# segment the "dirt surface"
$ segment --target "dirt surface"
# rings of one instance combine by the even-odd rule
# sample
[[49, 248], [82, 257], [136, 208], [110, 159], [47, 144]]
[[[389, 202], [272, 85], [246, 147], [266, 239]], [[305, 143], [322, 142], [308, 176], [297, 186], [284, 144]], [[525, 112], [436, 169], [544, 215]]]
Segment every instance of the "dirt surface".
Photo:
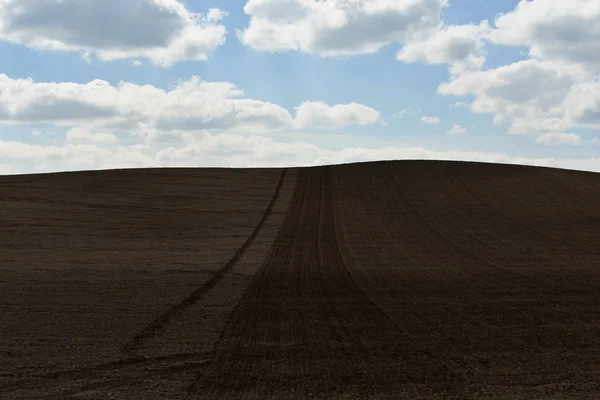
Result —
[[283, 170], [172, 170], [120, 171], [0, 178], [1, 287], [0, 398], [220, 398], [471, 399], [600, 399], [600, 175], [555, 169], [459, 162], [401, 161]]
[[[251, 271], [259, 268], [285, 214], [294, 185], [294, 171], [283, 174], [282, 170], [173, 169], [169, 170], [129, 170], [0, 177], [0, 398], [34, 398], [71, 395], [84, 398], [131, 397], [146, 392], [157, 397], [173, 397], [188, 385], [186, 373], [204, 363], [228, 316], [247, 286]], [[245, 249], [243, 257], [236, 253]]]

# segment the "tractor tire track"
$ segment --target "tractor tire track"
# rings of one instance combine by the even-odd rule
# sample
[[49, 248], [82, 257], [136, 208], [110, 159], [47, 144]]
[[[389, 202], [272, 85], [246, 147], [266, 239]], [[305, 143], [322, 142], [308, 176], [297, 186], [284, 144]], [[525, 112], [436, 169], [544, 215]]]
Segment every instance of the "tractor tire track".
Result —
[[204, 284], [193, 291], [179, 303], [171, 307], [152, 321], [123, 346], [123, 351], [128, 352], [134, 351], [140, 347], [144, 341], [158, 334], [174, 317], [200, 300], [209, 291], [214, 288], [235, 265], [250, 246], [259, 233], [272, 210], [278, 197], [288, 169], [287, 168], [282, 170], [281, 176], [271, 199], [254, 230], [245, 242], [236, 252], [229, 261], [208, 280]]
[[187, 369], [197, 369], [205, 364], [210, 357], [211, 352], [198, 352], [196, 353], [186, 353], [172, 354], [154, 357], [130, 357], [104, 363], [77, 368], [41, 373], [31, 373], [15, 376], [15, 381], [0, 385], [0, 392], [12, 391], [26, 387], [33, 387], [42, 386], [51, 381], [54, 385], [58, 380], [79, 380], [91, 378], [101, 373], [118, 373], [122, 374], [129, 370], [134, 370], [137, 378], [140, 374], [135, 368], [142, 367], [147, 371], [141, 375], [146, 376], [150, 373], [162, 373], [175, 372]]
[[370, 300], [356, 283], [346, 267], [337, 241], [334, 199], [331, 168], [308, 168], [301, 170], [289, 213], [271, 254], [252, 282], [226, 327], [211, 362], [189, 389], [189, 398], [215, 399], [220, 398], [289, 398], [294, 399], [317, 398], [364, 397], [374, 385], [381, 385], [391, 395], [400, 388], [407, 393], [415, 392], [419, 386], [425, 391], [435, 391], [434, 385], [429, 384], [435, 376], [441, 386], [461, 379], [438, 360], [407, 343], [396, 324]]
[[[402, 324], [393, 315], [388, 308], [362, 285], [348, 267], [352, 265], [359, 268], [362, 274], [361, 279], [374, 285], [376, 291], [380, 296], [387, 291], [386, 285], [382, 285], [386, 279], [377, 280], [366, 273], [348, 240], [345, 227], [341, 218], [336, 214], [337, 209], [336, 205], [340, 200], [336, 198], [334, 190], [330, 190], [328, 198], [330, 211], [332, 209], [332, 215], [330, 219], [331, 227], [337, 252], [342, 260], [341, 264], [348, 276], [364, 297], [368, 299], [394, 326], [400, 337], [410, 343], [413, 352], [424, 355], [442, 368], [446, 376], [465, 385], [469, 384], [467, 379], [451, 369], [443, 359], [422, 345], [419, 340], [409, 333]], [[399, 255], [404, 252], [386, 226], [387, 221], [380, 219], [380, 211], [369, 206], [370, 218], [376, 218], [378, 222], [377, 226], [383, 231], [386, 239], [391, 238], [391, 243]], [[370, 193], [367, 189], [364, 180], [358, 178], [357, 182], [362, 189], [362, 195], [368, 197]], [[337, 238], [339, 229], [340, 235], [346, 243], [345, 249], [349, 251], [350, 255], [344, 255], [338, 239]], [[329, 168], [329, 183], [333, 186], [334, 179]], [[418, 264], [408, 256], [410, 261], [415, 269], [419, 269]], [[365, 203], [372, 205], [371, 200]], [[390, 273], [389, 268], [386, 273]], [[378, 276], [382, 278], [383, 274]], [[382, 187], [390, 187], [383, 185]]]
[[[254, 332], [261, 322], [260, 313], [250, 313], [248, 309], [249, 299], [257, 303], [264, 301], [267, 294], [266, 290], [279, 291], [285, 290], [284, 284], [293, 280], [283, 269], [275, 269], [275, 263], [287, 265], [291, 262], [292, 255], [298, 252], [299, 237], [306, 227], [300, 217], [308, 212], [309, 203], [306, 199], [307, 193], [306, 186], [301, 184], [299, 178], [295, 185], [285, 218], [271, 249], [259, 271], [254, 276], [253, 281], [262, 281], [272, 274], [278, 273], [276, 280], [271, 288], [262, 288], [251, 284], [231, 314], [225, 328], [220, 333], [216, 348], [226, 342], [231, 341], [232, 335], [239, 338], [231, 352], [238, 351], [237, 360], [240, 368], [244, 368], [248, 362], [250, 345], [253, 340], [258, 340], [259, 336]], [[214, 373], [210, 375], [198, 375], [196, 379], [188, 388], [188, 396], [196, 398], [195, 394], [203, 385], [203, 380], [214, 379]], [[231, 353], [222, 351], [214, 353], [211, 361], [219, 365], [226, 362]], [[246, 324], [237, 324], [238, 330], [231, 329], [235, 325], [235, 320], [240, 314], [244, 316]], [[294, 333], [289, 323], [285, 323], [284, 331], [290, 334]], [[203, 392], [210, 396], [211, 388], [203, 388]], [[238, 387], [241, 383], [237, 378], [233, 385]], [[285, 251], [287, 247], [291, 247], [291, 251]]]

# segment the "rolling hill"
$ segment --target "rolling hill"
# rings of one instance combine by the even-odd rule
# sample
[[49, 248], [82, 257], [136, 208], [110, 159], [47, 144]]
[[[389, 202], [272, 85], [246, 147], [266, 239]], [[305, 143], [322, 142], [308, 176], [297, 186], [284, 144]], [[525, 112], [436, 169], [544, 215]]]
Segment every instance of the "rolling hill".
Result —
[[140, 169], [11, 176], [0, 177], [0, 398], [70, 397], [75, 398], [221, 398], [468, 399], [599, 398], [600, 386], [600, 174], [538, 167], [445, 161], [391, 161], [290, 169]]

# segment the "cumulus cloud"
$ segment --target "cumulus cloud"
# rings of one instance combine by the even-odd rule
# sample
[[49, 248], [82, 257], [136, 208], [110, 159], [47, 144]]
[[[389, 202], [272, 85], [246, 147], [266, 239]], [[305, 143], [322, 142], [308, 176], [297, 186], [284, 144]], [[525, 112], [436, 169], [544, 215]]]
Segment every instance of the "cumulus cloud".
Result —
[[516, 134], [545, 135], [537, 141], [546, 145], [548, 141], [558, 140], [558, 136], [547, 136], [548, 133], [558, 133], [575, 128], [600, 128], [600, 81], [586, 72], [580, 65], [560, 62], [529, 59], [482, 71], [476, 71], [456, 77], [438, 87], [438, 93], [443, 95], [466, 96], [475, 96], [470, 109], [477, 113], [490, 113], [497, 124], [507, 120], [510, 124], [509, 133]]
[[249, 26], [237, 34], [244, 44], [261, 51], [275, 51], [294, 50], [330, 56], [373, 53], [392, 42], [402, 43], [418, 39], [439, 27], [443, 10], [448, 4], [448, 0], [420, 0], [400, 1], [378, 0], [331, 0], [327, 1], [307, 0], [249, 0], [243, 10], [250, 18]]
[[[0, 173], [44, 172], [61, 170], [117, 168], [132, 167], [184, 166], [277, 167], [303, 165], [307, 166], [337, 163], [391, 159], [425, 159], [478, 161], [546, 166], [596, 171], [600, 171], [600, 158], [576, 159], [536, 158], [515, 157], [504, 154], [494, 153], [446, 150], [441, 151], [415, 147], [389, 146], [382, 147], [344, 146], [335, 148], [320, 146], [301, 140], [282, 141], [275, 137], [221, 133], [204, 135], [196, 141], [178, 146], [169, 146], [156, 148], [141, 144], [107, 147], [95, 144], [67, 144], [60, 146], [45, 146], [0, 140], [0, 157], [6, 165], [0, 165]], [[21, 167], [14, 167], [9, 163], [21, 161], [28, 167], [27, 171]]]
[[225, 42], [226, 28], [218, 22], [227, 14], [219, 9], [211, 9], [205, 14], [192, 13], [178, 0], [62, 0], [58, 1], [38, 0], [0, 0], [0, 39], [41, 49], [79, 52], [89, 60], [90, 54], [94, 54], [101, 60], [125, 59], [139, 57], [148, 59], [155, 64], [167, 67], [180, 60], [205, 60], [212, 51]]
[[421, 121], [427, 124], [439, 124], [440, 122], [440, 117], [436, 116], [422, 116], [421, 119]]
[[352, 124], [364, 125], [376, 123], [380, 120], [381, 116], [379, 112], [372, 108], [356, 103], [341, 105], [330, 106], [321, 101], [316, 101], [312, 102], [305, 102], [296, 108], [296, 117], [294, 123], [295, 127], [300, 129], [311, 128], [327, 128], [331, 129], [340, 128]]
[[[35, 82], [30, 79], [12, 79], [0, 73], [0, 121], [15, 123], [26, 123], [43, 122], [62, 126], [101, 130], [113, 129], [150, 132], [155, 131], [225, 131], [265, 132], [281, 129], [328, 128], [339, 128], [353, 124], [363, 125], [377, 123], [380, 119], [380, 113], [372, 108], [356, 103], [343, 104], [331, 106], [321, 101], [306, 102], [297, 107], [294, 119], [286, 109], [278, 105], [260, 100], [243, 98], [244, 92], [229, 82], [205, 82], [196, 77], [176, 83], [169, 91], [150, 85], [140, 85], [122, 81], [114, 86], [105, 81], [95, 80], [85, 84], [66, 82]], [[77, 131], [74, 138], [83, 135], [85, 131]], [[95, 141], [108, 139], [104, 136], [95, 137]]]
[[452, 128], [448, 131], [446, 133], [450, 135], [456, 135], [463, 134], [467, 132], [467, 129], [458, 124], [453, 124]]
[[113, 144], [117, 142], [117, 137], [113, 133], [109, 132], [97, 132], [91, 131], [87, 129], [79, 127], [75, 127], [68, 130], [65, 136], [65, 141], [68, 143], [86, 143], [109, 144]]
[[0, 120], [10, 120], [26, 122], [35, 121], [59, 121], [69, 119], [76, 120], [111, 117], [116, 116], [118, 111], [115, 104], [111, 104], [111, 99], [106, 94], [112, 87], [105, 81], [95, 80], [83, 85], [69, 82], [63, 83], [35, 83], [30, 79], [12, 79], [0, 73]]
[[600, 127], [600, 78], [595, 78], [584, 82], [579, 83], [573, 86], [566, 97], [565, 102], [564, 101], [566, 118], [570, 124], [594, 128]]
[[472, 104], [471, 109], [475, 112], [493, 114], [495, 122], [501, 122], [507, 118], [512, 121], [510, 133], [541, 133], [554, 130], [561, 130], [567, 128], [568, 124], [564, 117], [564, 109], [563, 102], [573, 85], [585, 76], [584, 72], [579, 69], [560, 63], [546, 62], [530, 59], [483, 71], [476, 71], [462, 75], [438, 86], [438, 94], [459, 96], [474, 95], [475, 99]]
[[[474, 97], [472, 104], [460, 99], [451, 108], [470, 107], [473, 112], [491, 114], [495, 123], [510, 122], [510, 134], [531, 134], [537, 136], [563, 132], [576, 127], [600, 128], [600, 90], [597, 77], [600, 72], [600, 24], [600, 3], [587, 0], [521, 0], [513, 10], [499, 16], [491, 23], [487, 21], [458, 25], [446, 24], [441, 15], [450, 2], [443, 0], [413, 0], [407, 1], [367, 0], [248, 0], [245, 9], [250, 18], [249, 27], [237, 33], [242, 42], [260, 51], [296, 50], [327, 56], [360, 54], [376, 52], [388, 43], [395, 42], [402, 45], [395, 58], [407, 63], [449, 64], [450, 80], [438, 87], [438, 94]], [[487, 42], [512, 46], [528, 47], [530, 59], [485, 69]], [[392, 116], [399, 119], [413, 112], [405, 108]]]
[[600, 2], [587, 0], [572, 0], [568, 1], [554, 0], [521, 0], [513, 10], [498, 17], [495, 22], [496, 29], [490, 34], [490, 40], [500, 44], [513, 45], [521, 45], [529, 47], [529, 55], [533, 58], [541, 60], [582, 64], [596, 73], [600, 72], [600, 53], [598, 49], [600, 45], [600, 28], [598, 24], [600, 17]]
[[577, 134], [571, 133], [567, 133], [554, 132], [543, 134], [536, 138], [536, 142], [547, 146], [560, 145], [568, 144], [569, 145], [579, 145], [581, 141], [581, 137]]
[[155, 152], [148, 145], [139, 144], [128, 146], [115, 146], [108, 148], [95, 144], [76, 144], [70, 143], [60, 146], [47, 146], [11, 141], [0, 141], [0, 158], [9, 162], [21, 162], [27, 165], [26, 169], [8, 164], [12, 169], [7, 173], [15, 173], [50, 172], [57, 171], [90, 169], [154, 167], [159, 166]]
[[31, 133], [32, 133], [33, 136], [52, 135], [55, 135], [55, 132], [51, 131], [43, 131], [34, 128]]
[[[509, 134], [530, 134], [538, 136], [537, 142], [544, 144], [578, 144], [580, 139], [565, 131], [575, 128], [600, 128], [600, 85], [597, 77], [600, 72], [600, 56], [597, 50], [600, 45], [600, 30], [597, 23], [600, 18], [600, 3], [586, 0], [577, 0], [566, 2], [558, 0], [521, 0], [514, 9], [496, 18], [492, 27], [481, 23], [482, 30], [473, 34], [481, 40], [509, 46], [526, 46], [529, 50], [529, 59], [488, 69], [463, 69], [450, 75], [449, 81], [438, 86], [438, 94], [458, 96], [474, 96], [471, 111], [492, 114], [495, 123], [510, 122]], [[420, 58], [435, 64], [435, 52], [427, 57], [427, 47], [424, 43], [409, 60]], [[481, 54], [482, 49], [480, 40], [478, 50], [471, 51], [471, 54]]]
[[453, 25], [443, 26], [438, 30], [419, 40], [407, 42], [397, 54], [397, 59], [406, 63], [423, 62], [431, 64], [452, 64], [451, 71], [453, 75], [459, 75], [467, 71], [482, 69], [485, 62], [484, 38], [490, 31], [489, 21], [485, 20], [478, 25]]
[[4, 175], [15, 174], [19, 172], [15, 172], [15, 169], [11, 166], [7, 164], [0, 164], [0, 175]]

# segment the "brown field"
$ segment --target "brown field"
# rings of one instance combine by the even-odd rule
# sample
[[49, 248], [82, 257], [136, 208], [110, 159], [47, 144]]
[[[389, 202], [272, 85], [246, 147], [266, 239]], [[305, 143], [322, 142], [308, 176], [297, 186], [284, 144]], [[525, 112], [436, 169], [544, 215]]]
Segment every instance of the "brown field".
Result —
[[84, 172], [0, 177], [0, 398], [58, 398], [91, 399], [119, 398], [370, 399], [600, 399], [600, 174], [544, 168], [459, 162], [401, 161], [290, 169], [161, 169]]

